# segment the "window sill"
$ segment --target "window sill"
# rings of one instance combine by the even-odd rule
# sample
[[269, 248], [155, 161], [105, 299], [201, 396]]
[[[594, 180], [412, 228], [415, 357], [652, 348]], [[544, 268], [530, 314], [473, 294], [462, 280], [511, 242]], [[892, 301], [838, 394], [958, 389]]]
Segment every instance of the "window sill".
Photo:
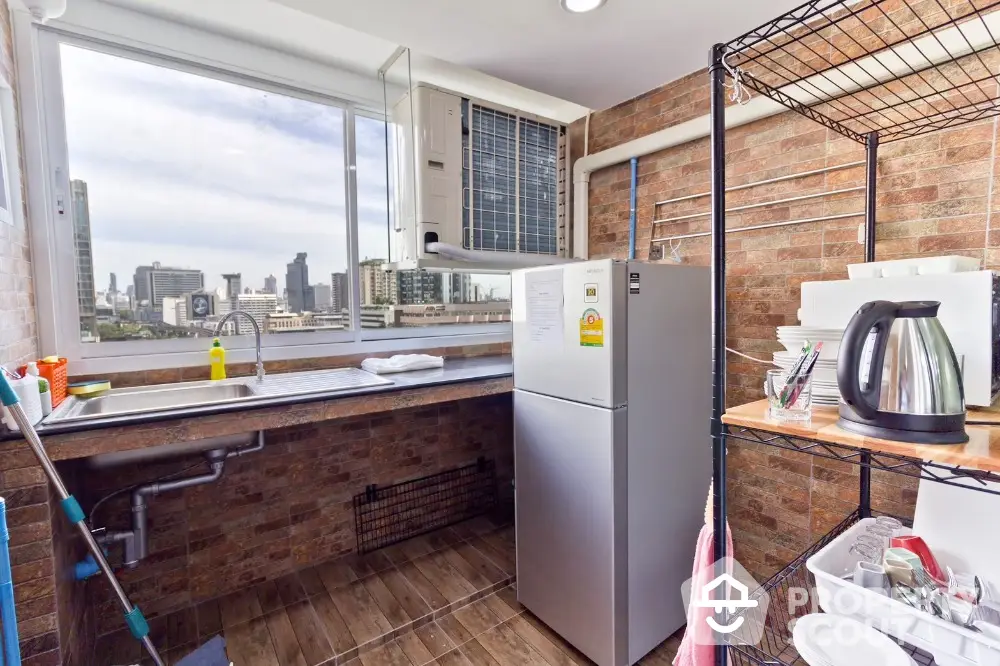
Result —
[[[297, 361], [314, 358], [361, 356], [377, 354], [412, 352], [418, 353], [426, 351], [509, 343], [512, 338], [509, 327], [507, 331], [415, 337], [395, 338], [391, 339], [275, 347], [265, 347], [262, 352], [265, 363], [277, 361]], [[71, 377], [103, 375], [183, 368], [208, 367], [208, 340], [204, 350], [153, 354], [139, 354], [124, 356], [92, 357], [70, 361], [68, 370]], [[227, 364], [253, 364], [256, 359], [256, 349], [240, 347], [227, 350]]]

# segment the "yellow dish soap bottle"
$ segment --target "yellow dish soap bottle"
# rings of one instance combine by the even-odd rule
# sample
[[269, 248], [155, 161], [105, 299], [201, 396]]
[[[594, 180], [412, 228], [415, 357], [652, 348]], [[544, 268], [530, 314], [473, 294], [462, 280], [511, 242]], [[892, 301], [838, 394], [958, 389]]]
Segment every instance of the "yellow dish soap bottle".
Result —
[[209, 352], [210, 362], [210, 374], [211, 380], [219, 380], [226, 379], [225, 350], [221, 345], [221, 340], [217, 337], [213, 339], [212, 346]]

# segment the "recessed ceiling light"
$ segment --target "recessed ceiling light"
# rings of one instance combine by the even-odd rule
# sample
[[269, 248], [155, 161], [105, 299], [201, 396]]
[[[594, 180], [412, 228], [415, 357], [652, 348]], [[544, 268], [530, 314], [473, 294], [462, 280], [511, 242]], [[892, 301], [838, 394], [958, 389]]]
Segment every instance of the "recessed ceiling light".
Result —
[[573, 13], [582, 13], [596, 10], [605, 4], [606, 0], [560, 0], [561, 6], [566, 10]]

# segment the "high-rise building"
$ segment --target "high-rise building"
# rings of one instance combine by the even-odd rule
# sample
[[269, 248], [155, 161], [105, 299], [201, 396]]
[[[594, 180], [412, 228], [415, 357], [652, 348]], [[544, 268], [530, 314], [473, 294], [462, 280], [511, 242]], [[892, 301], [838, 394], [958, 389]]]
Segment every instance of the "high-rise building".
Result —
[[317, 285], [312, 285], [316, 310], [322, 312], [326, 312], [331, 309], [332, 301], [332, 289], [331, 285], [325, 284], [315, 284]]
[[[267, 315], [277, 312], [277, 297], [272, 294], [238, 294], [234, 299], [230, 299], [230, 303], [236, 307], [232, 308], [246, 312], [256, 321], [263, 332]], [[237, 332], [246, 332], [249, 325], [243, 320], [241, 328], [239, 319], [233, 319], [237, 324]]]
[[444, 302], [443, 286], [444, 280], [443, 274], [416, 270], [409, 270], [398, 273], [398, 305], [440, 304]]
[[116, 274], [113, 271], [111, 274], [110, 272], [109, 289], [109, 293], [118, 293], [117, 278]]
[[264, 285], [263, 292], [277, 295], [277, 279], [274, 275], [270, 275], [264, 278]]
[[78, 300], [81, 331], [93, 336], [97, 334], [95, 285], [94, 276], [88, 194], [87, 183], [81, 180], [71, 180], [71, 198], [72, 204], [74, 247]]
[[235, 296], [243, 292], [241, 274], [239, 273], [232, 273], [228, 274], [221, 274], [226, 283], [226, 295], [227, 299], [231, 299]]
[[312, 288], [309, 284], [307, 260], [307, 253], [297, 253], [293, 262], [287, 264], [286, 277], [286, 285], [288, 308], [290, 312], [300, 313], [315, 310], [315, 296]]
[[331, 286], [332, 290], [331, 299], [331, 310], [335, 312], [340, 312], [349, 308], [349, 281], [346, 273], [331, 273]]
[[162, 320], [164, 323], [179, 327], [187, 325], [188, 321], [187, 299], [184, 297], [173, 297], [169, 296], [162, 299], [162, 309], [163, 313]]
[[398, 283], [396, 271], [387, 270], [387, 263], [381, 259], [366, 259], [359, 264], [362, 305], [374, 305], [395, 304], [397, 300]]
[[136, 268], [134, 279], [136, 305], [142, 305], [144, 301], [155, 311], [160, 311], [162, 307], [162, 298], [169, 296], [180, 296], [184, 294], [204, 289], [204, 273], [199, 270], [165, 267], [158, 262], [154, 262], [149, 266], [140, 266]]
[[472, 274], [454, 272], [444, 276], [444, 302], [454, 304], [476, 303], [479, 300], [477, 291], [472, 281]]

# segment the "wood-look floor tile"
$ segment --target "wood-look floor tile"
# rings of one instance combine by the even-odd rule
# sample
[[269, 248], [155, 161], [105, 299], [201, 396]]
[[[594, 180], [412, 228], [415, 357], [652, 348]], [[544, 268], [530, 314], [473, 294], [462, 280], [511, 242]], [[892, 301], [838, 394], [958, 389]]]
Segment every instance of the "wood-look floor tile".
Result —
[[411, 631], [396, 637], [396, 642], [400, 647], [413, 666], [422, 666], [434, 660], [434, 656], [415, 633]]
[[313, 596], [310, 600], [320, 620], [325, 628], [327, 637], [330, 641], [335, 654], [340, 655], [354, 649], [357, 645], [353, 636], [331, 597], [326, 591], [318, 595]]
[[453, 615], [470, 633], [474, 637], [501, 623], [501, 621], [486, 605], [481, 599], [455, 611]]
[[[500, 662], [494, 659], [482, 644], [477, 639], [473, 639], [461, 645], [459, 649], [462, 653], [473, 666], [501, 666]], [[503, 666], [508, 666], [508, 662], [503, 662]]]
[[340, 561], [331, 561], [319, 565], [315, 568], [328, 592], [332, 592], [335, 590], [350, 584], [358, 580], [358, 577], [347, 563]]
[[[507, 578], [507, 574], [495, 565], [469, 543], [461, 543], [454, 546], [453, 552], [470, 565], [472, 571], [478, 575], [478, 580], [468, 579], [478, 585], [480, 589], [484, 589], [490, 585], [495, 584]], [[466, 576], [466, 570], [462, 568], [462, 573]], [[454, 558], [448, 560], [454, 562]]]
[[435, 552], [416, 560], [412, 562], [449, 602], [454, 602], [465, 598], [477, 591], [477, 587], [467, 580], [453, 567], [449, 563], [440, 552]]
[[198, 634], [196, 612], [192, 606], [175, 612], [167, 616], [167, 638], [166, 642], [169, 649], [187, 646], [197, 642]]
[[547, 666], [545, 660], [536, 652], [507, 625], [502, 624], [485, 632], [475, 639], [491, 654], [494, 659], [502, 664], [512, 664], [540, 666]]
[[370, 651], [360, 654], [359, 658], [363, 666], [413, 666], [401, 648], [394, 640]]
[[285, 604], [283, 603], [277, 588], [273, 581], [265, 581], [254, 588], [263, 613], [267, 614], [278, 609], [283, 608]]
[[322, 624], [309, 600], [304, 600], [289, 606], [285, 609], [287, 613], [303, 655], [308, 666], [314, 666], [334, 657], [333, 649], [328, 641]]
[[277, 578], [274, 582], [280, 596], [281, 600], [285, 606], [301, 601], [307, 598], [306, 592], [296, 573], [293, 573]]
[[245, 623], [253, 619], [260, 617], [263, 613], [255, 591], [251, 588], [236, 591], [219, 599], [219, 607], [223, 627], [227, 629], [232, 626]]
[[474, 547], [495, 565], [508, 575], [514, 575], [516, 568], [516, 558], [510, 554], [506, 548], [500, 549], [496, 547], [481, 537], [475, 537], [467, 542]]
[[427, 534], [425, 538], [432, 551], [441, 550], [462, 540], [452, 529], [446, 527]]
[[277, 658], [280, 666], [306, 666], [306, 661], [303, 655], [289, 618], [284, 608], [280, 608], [266, 614], [264, 619], [267, 624]]
[[480, 516], [452, 526], [451, 528], [461, 539], [468, 539], [483, 534], [489, 533], [494, 531], [498, 528], [487, 516]]
[[354, 639], [359, 646], [392, 631], [393, 627], [381, 612], [376, 603], [361, 582], [355, 582], [345, 587], [337, 589], [330, 594], [337, 608], [347, 625]]
[[436, 666], [472, 666], [472, 664], [463, 653], [459, 649], [455, 649], [441, 656], [434, 662]]
[[415, 629], [414, 632], [421, 641], [434, 657], [438, 657], [453, 649], [456, 645], [436, 622], [430, 622]]
[[474, 637], [468, 630], [453, 614], [449, 614], [437, 619], [437, 623], [445, 633], [456, 645], [461, 645]]
[[409, 616], [378, 574], [374, 574], [363, 579], [362, 583], [368, 592], [375, 601], [382, 613], [395, 630], [414, 619]]
[[471, 585], [473, 592], [487, 588], [491, 583], [479, 570], [466, 559], [462, 557], [458, 551], [458, 545], [454, 545], [442, 550], [439, 554], [446, 563], [458, 574]]
[[517, 599], [516, 585], [511, 585], [500, 590], [496, 593], [499, 598], [517, 613], [519, 613], [526, 609]]
[[406, 577], [397, 569], [393, 567], [377, 574], [396, 600], [411, 619], [418, 619], [429, 613], [431, 609], [416, 590], [408, 583]]
[[[508, 622], [525, 640], [534, 646], [534, 644], [524, 636], [521, 630], [521, 626], [517, 624], [517, 620], [522, 620], [563, 652], [575, 663], [588, 666], [591, 664], [590, 660], [575, 648], [567, 643], [565, 640], [531, 613], [527, 611], [517, 616], [516, 620], [512, 620]], [[535, 649], [544, 655], [544, 651]]]
[[218, 600], [211, 600], [198, 604], [196, 607], [197, 622], [199, 639], [204, 639], [215, 635], [221, 633], [223, 629]]
[[241, 666], [280, 666], [272, 644], [269, 631], [265, 621], [261, 616], [248, 622], [225, 628], [225, 637], [230, 660]]
[[438, 610], [447, 606], [449, 602], [427, 578], [423, 574], [413, 561], [409, 561], [399, 566], [398, 569], [403, 575], [407, 581], [419, 594], [423, 600], [429, 605], [432, 610]]
[[513, 609], [495, 593], [486, 597], [481, 601], [502, 621], [508, 620], [519, 613]]
[[504, 623], [509, 627], [525, 642], [544, 658], [550, 666], [577, 666], [583, 663], [578, 662], [526, 620], [523, 613]]
[[[410, 560], [410, 556], [407, 554], [405, 546], [407, 542], [405, 541], [381, 548], [381, 551], [393, 564], [398, 565]], [[427, 554], [425, 553], [420, 553], [420, 555]]]
[[363, 555], [356, 555], [345, 559], [358, 578], [362, 578], [394, 566], [391, 560], [380, 551], [376, 551]]
[[[433, 549], [426, 535], [422, 535], [407, 540], [396, 545], [396, 548], [407, 558], [403, 561], [411, 561], [430, 553]], [[397, 565], [401, 563], [396, 561]]]
[[325, 591], [325, 586], [318, 572], [314, 566], [309, 568], [298, 571], [299, 579], [308, 596], [312, 596]]

